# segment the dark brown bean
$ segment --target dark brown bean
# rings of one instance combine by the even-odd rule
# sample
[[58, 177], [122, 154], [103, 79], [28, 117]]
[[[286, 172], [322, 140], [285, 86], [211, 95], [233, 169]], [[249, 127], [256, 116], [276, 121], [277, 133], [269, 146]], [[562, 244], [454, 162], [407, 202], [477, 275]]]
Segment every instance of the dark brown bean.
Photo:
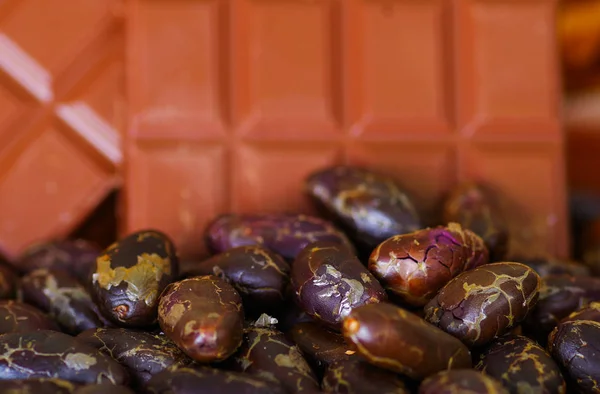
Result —
[[397, 394], [409, 394], [409, 391], [400, 377], [393, 372], [378, 368], [365, 362], [353, 358], [352, 360], [339, 360], [334, 362], [328, 367], [323, 379], [322, 386], [323, 393], [337, 393], [360, 394], [374, 393]]
[[97, 313], [91, 297], [83, 285], [79, 283], [77, 279], [64, 270], [52, 270], [43, 268], [31, 271], [22, 278], [21, 287], [24, 301], [38, 307], [56, 320], [62, 328], [64, 332], [75, 335], [85, 330], [103, 326], [101, 319]]
[[425, 307], [425, 320], [458, 338], [468, 346], [481, 346], [506, 333], [522, 322], [535, 305], [538, 299], [541, 283], [541, 279], [537, 273], [523, 264], [510, 262], [503, 262], [485, 265], [459, 275], [445, 285], [439, 292]]
[[418, 394], [510, 394], [498, 380], [477, 371], [470, 369], [454, 370], [442, 371], [429, 377], [423, 381], [419, 387]]
[[384, 289], [377, 280], [361, 263], [352, 251], [338, 244], [322, 241], [309, 244], [298, 256], [292, 266], [292, 278], [291, 282], [297, 296], [298, 303], [307, 314], [334, 329], [339, 330], [343, 319], [348, 315], [353, 308], [366, 304], [382, 302], [388, 300]]
[[369, 258], [369, 269], [385, 288], [401, 301], [412, 306], [423, 306], [452, 278], [464, 271], [472, 269], [488, 262], [488, 253], [482, 239], [469, 230], [464, 229], [456, 223], [451, 223], [446, 227], [439, 227], [420, 230], [412, 233], [394, 236], [378, 245]]
[[154, 375], [172, 366], [186, 366], [192, 362], [171, 340], [164, 336], [151, 334], [147, 332], [129, 329], [119, 328], [106, 329], [101, 328], [86, 331], [77, 336], [77, 339], [93, 347], [110, 356], [126, 367], [136, 387], [141, 387]]
[[316, 371], [322, 373], [327, 366], [336, 361], [349, 359], [355, 352], [346, 341], [343, 336], [327, 329], [313, 322], [298, 323], [289, 331], [288, 335], [299, 348]]
[[98, 383], [109, 382], [115, 384], [128, 384], [128, 375], [124, 368], [116, 361], [100, 352], [96, 349], [64, 333], [40, 330], [35, 332], [3, 334], [0, 338], [0, 380], [15, 379], [44, 378], [56, 378], [78, 383]]
[[365, 168], [344, 166], [334, 166], [317, 171], [309, 175], [306, 180], [305, 189], [317, 207], [328, 217], [341, 226], [361, 248], [371, 251], [381, 242], [394, 235], [412, 232], [420, 228], [419, 216], [408, 196], [392, 178]]
[[472, 367], [470, 352], [462, 342], [441, 330], [429, 324], [424, 320], [414, 314], [388, 303], [366, 305], [354, 309], [344, 321], [343, 328], [343, 334], [356, 348], [359, 354], [372, 364], [407, 376], [418, 380], [445, 369], [468, 368]]
[[501, 210], [499, 202], [494, 192], [487, 186], [473, 182], [465, 182], [457, 186], [447, 197], [443, 205], [443, 219], [445, 223], [454, 222], [458, 223], [464, 228], [472, 231], [483, 239], [489, 251], [491, 262], [502, 261], [506, 256], [509, 238], [508, 229]]
[[72, 240], [52, 241], [35, 244], [27, 248], [20, 258], [16, 265], [20, 269], [25, 273], [38, 269], [44, 268], [67, 271], [83, 282], [89, 279], [89, 276], [95, 267], [96, 259], [102, 251], [92, 243], [82, 240]]
[[159, 301], [159, 324], [164, 333], [192, 359], [202, 362], [210, 362], [224, 360], [234, 353], [242, 341], [244, 314], [241, 297], [232, 286], [224, 280], [211, 275], [190, 278], [168, 285]]
[[592, 301], [600, 301], [600, 278], [563, 275], [552, 275], [544, 278], [538, 303], [528, 316], [523, 325], [524, 333], [529, 336], [537, 340], [542, 346], [546, 345], [549, 333], [554, 329], [560, 320], [566, 317], [573, 312]]
[[563, 370], [571, 385], [580, 393], [596, 393], [600, 392], [600, 359], [599, 355], [600, 343], [600, 323], [593, 321], [569, 321], [558, 325], [551, 333], [548, 340], [548, 348], [550, 353]]
[[97, 384], [93, 385], [88, 385], [82, 386], [76, 389], [73, 394], [134, 394], [133, 390], [127, 387], [122, 385], [104, 384]]
[[284, 333], [272, 328], [248, 326], [244, 331], [244, 342], [234, 357], [234, 361], [240, 371], [248, 374], [265, 378], [273, 382], [279, 383], [290, 393], [297, 393], [318, 392], [318, 384], [314, 373], [296, 345], [285, 337]]
[[558, 366], [546, 351], [532, 340], [523, 336], [505, 336], [494, 341], [489, 346], [482, 350], [475, 368], [490, 376], [502, 382], [509, 392], [514, 394], [533, 393], [562, 394], [566, 392], [566, 385]]
[[572, 313], [567, 317], [561, 320], [561, 323], [572, 321], [584, 320], [588, 320], [595, 321], [600, 323], [600, 302], [591, 302]]
[[19, 280], [18, 275], [14, 268], [13, 268], [6, 263], [0, 263], [0, 300], [5, 299], [14, 299], [16, 296]]
[[0, 300], [0, 334], [15, 333], [24, 333], [32, 331], [47, 330], [60, 331], [59, 326], [52, 318], [42, 311], [30, 305], [20, 302], [12, 300]]
[[39, 378], [35, 379], [23, 379], [5, 380], [0, 383], [0, 394], [72, 394], [76, 389], [76, 385], [66, 380], [58, 379]]
[[257, 314], [265, 312], [272, 312], [280, 308], [284, 300], [285, 288], [289, 282], [290, 268], [288, 263], [280, 256], [260, 246], [252, 245], [234, 248], [203, 261], [195, 265], [188, 270], [187, 277], [206, 275], [214, 274], [227, 280], [241, 295], [246, 313]]
[[511, 259], [511, 261], [521, 262], [533, 269], [542, 277], [546, 277], [552, 275], [560, 275], [564, 274], [578, 276], [590, 276], [590, 269], [586, 266], [575, 261], [559, 259], [552, 257], [532, 257], [526, 258], [517, 256]]
[[92, 276], [93, 286], [93, 293], [102, 313], [121, 326], [142, 327], [154, 324], [157, 318], [157, 306], [159, 296], [163, 290], [178, 274], [178, 258], [172, 241], [163, 233], [156, 231], [140, 231], [131, 234], [108, 247], [97, 260], [96, 269]]
[[205, 367], [198, 367], [194, 368], [180, 368], [164, 371], [156, 375], [148, 382], [147, 389], [150, 394], [212, 394], [216, 393], [225, 394], [285, 394], [286, 392], [280, 385], [258, 377], [236, 372], [228, 371]]
[[320, 241], [329, 241], [339, 243], [354, 248], [346, 236], [329, 222], [316, 217], [299, 214], [263, 214], [245, 215], [229, 214], [220, 216], [208, 225], [206, 238], [208, 247], [215, 253], [220, 253], [239, 246], [260, 245], [280, 255], [290, 262], [311, 242]]

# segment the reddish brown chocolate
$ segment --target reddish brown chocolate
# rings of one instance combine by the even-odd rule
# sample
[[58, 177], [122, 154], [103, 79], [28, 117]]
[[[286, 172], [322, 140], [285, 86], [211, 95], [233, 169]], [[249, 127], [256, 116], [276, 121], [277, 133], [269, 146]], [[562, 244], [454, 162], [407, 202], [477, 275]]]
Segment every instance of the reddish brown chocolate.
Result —
[[506, 333], [522, 322], [535, 305], [538, 299], [541, 283], [541, 279], [537, 273], [523, 264], [510, 262], [502, 262], [485, 265], [459, 275], [442, 288], [439, 292], [425, 307], [425, 317], [427, 321], [459, 339], [468, 346], [481, 346]]
[[600, 350], [600, 323], [593, 321], [569, 321], [558, 325], [551, 333], [548, 339], [548, 349], [551, 355], [565, 372], [565, 377], [569, 380], [569, 384], [580, 393], [596, 393], [600, 392], [600, 360], [598, 348]]
[[36, 378], [34, 379], [24, 379], [4, 380], [0, 382], [0, 394], [71, 394], [76, 393], [77, 385], [64, 379], [41, 378]]
[[206, 236], [207, 246], [215, 253], [220, 253], [239, 246], [260, 245], [282, 256], [289, 261], [293, 261], [307, 244], [318, 241], [329, 241], [339, 243], [348, 247], [353, 248], [348, 238], [328, 221], [316, 217], [299, 214], [283, 214], [251, 214], [244, 215], [230, 214], [220, 216], [210, 223], [207, 229]]
[[102, 313], [121, 326], [134, 327], [144, 327], [156, 323], [158, 299], [163, 289], [178, 276], [178, 259], [175, 247], [170, 239], [163, 233], [151, 230], [145, 230], [133, 233], [108, 247], [97, 260], [95, 270], [92, 276], [93, 290], [94, 297]]
[[201, 362], [211, 362], [224, 360], [234, 353], [242, 341], [244, 314], [241, 297], [233, 287], [224, 280], [211, 275], [190, 278], [168, 285], [161, 297], [159, 304], [159, 324], [164, 333], [168, 337], [190, 357]]
[[542, 346], [546, 345], [549, 333], [554, 329], [560, 320], [589, 303], [593, 301], [600, 301], [600, 278], [588, 277], [577, 277], [566, 275], [552, 275], [544, 278], [538, 303], [523, 323], [524, 334], [537, 340]]
[[19, 282], [19, 278], [17, 273], [14, 268], [13, 268], [6, 263], [2, 263], [0, 260], [0, 299], [13, 299], [15, 298]]
[[341, 360], [345, 360], [353, 356], [355, 352], [345, 340], [343, 336], [327, 329], [313, 322], [306, 322], [295, 325], [287, 334], [307, 358], [317, 371], [323, 372], [326, 367], [332, 363]]
[[501, 261], [505, 258], [508, 246], [508, 233], [507, 226], [500, 208], [499, 202], [489, 188], [474, 182], [466, 182], [457, 186], [447, 197], [443, 205], [443, 219], [445, 223], [455, 222], [460, 224], [464, 228], [472, 231], [483, 239], [489, 251], [491, 262]]
[[565, 394], [566, 390], [566, 385], [560, 370], [558, 366], [546, 351], [529, 338], [522, 336], [506, 336], [496, 340], [483, 350], [475, 367], [478, 370], [500, 381], [508, 390], [511, 394], [532, 393]]
[[595, 321], [600, 323], [600, 302], [591, 302], [578, 310], [572, 313], [567, 317], [561, 320], [561, 323], [572, 321], [587, 320]]
[[91, 272], [95, 268], [96, 258], [100, 255], [101, 251], [98, 247], [91, 243], [83, 240], [75, 239], [77, 240], [66, 240], [45, 242], [32, 245], [24, 251], [16, 265], [21, 270], [25, 273], [42, 268], [67, 271], [73, 275], [79, 280], [84, 281], [88, 279]]
[[100, 327], [104, 325], [97, 313], [91, 297], [83, 285], [66, 271], [55, 269], [42, 268], [31, 271], [22, 278], [21, 287], [24, 301], [35, 306], [48, 313], [59, 323], [64, 332], [75, 335], [87, 329]]
[[340, 330], [343, 319], [356, 307], [372, 303], [377, 303], [387, 300], [386, 292], [374, 276], [369, 272], [352, 251], [341, 245], [322, 241], [309, 244], [298, 256], [292, 265], [291, 282], [296, 294], [298, 303], [307, 314], [333, 329]]
[[344, 321], [343, 328], [343, 336], [355, 346], [358, 353], [372, 364], [407, 376], [418, 380], [445, 369], [468, 368], [472, 367], [470, 352], [464, 344], [454, 337], [431, 325], [424, 320], [412, 313], [388, 303], [368, 304], [354, 309]]
[[77, 339], [91, 346], [112, 357], [127, 369], [135, 387], [142, 387], [154, 375], [172, 366], [186, 366], [192, 362], [170, 339], [162, 335], [155, 335], [148, 332], [122, 328], [105, 329], [101, 328], [86, 331], [77, 336]]
[[60, 331], [59, 327], [53, 319], [41, 310], [30, 305], [20, 302], [12, 300], [0, 300], [0, 334], [15, 333], [23, 333], [40, 330], [47, 330]]
[[284, 301], [284, 295], [285, 289], [289, 282], [290, 266], [281, 256], [258, 245], [251, 245], [234, 248], [203, 261], [190, 267], [187, 271], [187, 277], [213, 274], [226, 279], [241, 295], [246, 313], [259, 314], [265, 312], [272, 312], [278, 309]]
[[509, 394], [509, 391], [497, 380], [480, 372], [470, 369], [458, 369], [454, 370], [442, 371], [430, 376], [421, 383], [418, 390], [418, 394]]
[[370, 251], [380, 243], [392, 236], [412, 232], [421, 227], [419, 217], [412, 202], [407, 195], [393, 179], [385, 175], [364, 168], [344, 166], [335, 166], [319, 170], [309, 175], [305, 183], [305, 189], [315, 205], [327, 216], [345, 230], [356, 244]]
[[451, 223], [446, 227], [430, 228], [392, 237], [378, 245], [369, 258], [369, 269], [380, 281], [386, 289], [403, 302], [413, 306], [423, 306], [451, 279], [463, 271], [469, 270], [488, 262], [488, 252], [481, 238], [469, 230], [463, 229], [459, 224]]
[[322, 391], [325, 393], [337, 393], [360, 394], [373, 392], [389, 394], [409, 394], [410, 392], [401, 378], [396, 374], [390, 371], [378, 368], [368, 363], [355, 358], [351, 360], [339, 360], [332, 363], [327, 369], [322, 382]]
[[275, 383], [279, 383], [290, 393], [311, 393], [320, 391], [316, 376], [303, 356], [299, 348], [291, 341], [287, 339], [283, 333], [270, 327], [249, 326], [244, 331], [244, 343], [233, 358], [239, 370], [248, 374], [264, 378]]
[[207, 367], [198, 366], [193, 368], [178, 368], [162, 372], [156, 375], [150, 380], [146, 387], [149, 394], [213, 394], [217, 393], [222, 394], [286, 394], [287, 392], [281, 385], [260, 377], [238, 372], [228, 371]]
[[0, 336], [0, 380], [34, 378], [55, 378], [67, 380], [76, 383], [98, 383], [109, 382], [113, 384], [127, 384], [129, 378], [125, 369], [116, 361], [109, 356], [103, 354], [96, 349], [66, 334], [53, 331], [37, 331], [25, 333], [13, 333]]

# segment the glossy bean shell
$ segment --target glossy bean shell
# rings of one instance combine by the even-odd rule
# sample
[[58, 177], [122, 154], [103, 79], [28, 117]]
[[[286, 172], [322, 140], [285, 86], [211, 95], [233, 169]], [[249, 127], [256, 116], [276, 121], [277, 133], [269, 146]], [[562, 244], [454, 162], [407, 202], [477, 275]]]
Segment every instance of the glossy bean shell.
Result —
[[430, 376], [421, 383], [418, 390], [418, 394], [510, 394], [499, 381], [478, 371], [470, 369], [454, 370], [442, 371]]
[[244, 336], [244, 342], [234, 357], [235, 364], [239, 370], [248, 374], [265, 378], [280, 384], [290, 393], [305, 393], [318, 391], [318, 384], [316, 376], [298, 347], [281, 332], [275, 329], [267, 327], [256, 327], [250, 326], [245, 329]]
[[343, 328], [343, 336], [355, 346], [358, 353], [373, 365], [403, 374], [413, 379], [419, 380], [442, 370], [454, 368], [470, 368], [472, 364], [470, 353], [466, 346], [456, 338], [429, 324], [424, 320], [412, 313], [388, 303], [367, 305], [354, 309], [344, 321]]
[[283, 304], [285, 288], [289, 282], [290, 270], [289, 264], [279, 255], [260, 246], [252, 245], [237, 247], [213, 256], [190, 267], [187, 272], [187, 277], [206, 275], [215, 275], [226, 279], [238, 292], [241, 296], [244, 304], [244, 308], [247, 313], [252, 311], [256, 314], [275, 311]]
[[387, 290], [403, 303], [419, 307], [424, 305], [450, 280], [462, 272], [488, 263], [488, 252], [481, 238], [469, 230], [462, 228], [459, 224], [451, 223], [446, 227], [441, 226], [419, 230], [408, 234], [395, 235], [380, 244], [373, 251], [369, 259], [368, 268]]
[[22, 302], [11, 300], [0, 300], [0, 334], [15, 333], [24, 333], [32, 331], [47, 330], [60, 331], [58, 324], [48, 315], [39, 309]]
[[34, 379], [23, 379], [5, 380], [0, 383], [0, 394], [73, 394], [78, 386], [73, 383], [63, 379], [41, 378], [36, 378]]
[[353, 247], [346, 235], [328, 221], [312, 216], [297, 214], [283, 213], [279, 214], [232, 214], [222, 215], [212, 221], [209, 225], [206, 232], [206, 239], [209, 249], [216, 253], [220, 253], [239, 246], [260, 245], [280, 255], [290, 262], [310, 243], [318, 241], [329, 241], [339, 243], [353, 249]]
[[101, 328], [86, 331], [78, 335], [77, 339], [99, 350], [103, 353], [111, 356], [127, 369], [135, 385], [140, 387], [154, 375], [173, 366], [184, 366], [191, 363], [191, 359], [169, 339], [165, 336], [156, 335], [143, 331], [120, 328]]
[[309, 175], [305, 182], [305, 189], [313, 202], [323, 213], [347, 232], [356, 244], [370, 251], [381, 242], [394, 235], [412, 232], [421, 227], [419, 216], [412, 202], [406, 192], [389, 176], [359, 167], [341, 166], [335, 166], [318, 170]]
[[387, 300], [386, 292], [378, 281], [361, 263], [352, 251], [338, 244], [327, 242], [316, 242], [308, 245], [298, 256], [292, 266], [292, 285], [295, 291], [298, 303], [307, 314], [326, 325], [339, 331], [343, 319], [350, 313], [353, 308], [372, 303], [378, 303]]
[[563, 394], [567, 391], [565, 381], [557, 364], [547, 352], [532, 339], [522, 336], [505, 336], [494, 341], [486, 347], [482, 349], [478, 356], [478, 361], [475, 366], [476, 369], [499, 380], [511, 394], [532, 393]]
[[524, 322], [523, 326], [525, 334], [537, 340], [542, 346], [546, 345], [549, 334], [563, 318], [592, 301], [600, 301], [600, 278], [565, 275], [551, 275], [544, 278], [538, 303]]
[[172, 241], [163, 233], [151, 230], [144, 230], [129, 235], [108, 247], [97, 259], [95, 271], [92, 276], [93, 294], [102, 312], [116, 323], [122, 326], [135, 327], [142, 327], [154, 324], [157, 319], [157, 308], [159, 296], [163, 290], [178, 274], [178, 257]]
[[21, 283], [21, 288], [24, 300], [46, 312], [57, 321], [65, 332], [74, 335], [91, 328], [101, 327], [104, 325], [101, 318], [99, 317], [92, 299], [86, 288], [75, 278], [66, 271], [42, 268], [30, 272], [23, 277]]
[[225, 394], [285, 394], [286, 392], [280, 385], [258, 377], [242, 373], [222, 370], [206, 367], [198, 367], [194, 368], [179, 368], [172, 370], [166, 370], [156, 375], [150, 380], [146, 387], [149, 394], [212, 394], [216, 393]]
[[506, 333], [523, 321], [536, 304], [538, 299], [541, 283], [541, 279], [537, 273], [521, 263], [502, 262], [485, 265], [460, 274], [443, 287], [439, 292], [425, 307], [425, 319], [429, 322], [461, 340], [468, 346], [481, 346]]
[[55, 378], [67, 380], [77, 383], [98, 383], [109, 382], [115, 384], [127, 384], [129, 379], [126, 370], [116, 361], [109, 356], [103, 354], [93, 347], [79, 341], [75, 338], [60, 332], [39, 330], [34, 332], [5, 334], [0, 337], [0, 380], [38, 378]]
[[410, 394], [403, 380], [396, 374], [390, 371], [378, 368], [364, 361], [360, 361], [355, 359], [350, 360], [342, 360], [336, 361], [329, 365], [323, 378], [322, 387], [322, 392], [327, 393], [366, 394], [373, 392], [391, 394]]
[[164, 333], [192, 359], [202, 362], [211, 362], [224, 360], [234, 353], [242, 341], [244, 314], [241, 297], [233, 287], [224, 280], [211, 275], [190, 278], [168, 285], [161, 297], [159, 305], [159, 324]]
[[600, 323], [593, 321], [587, 321], [571, 321], [559, 324], [550, 334], [548, 340], [548, 349], [550, 353], [563, 370], [571, 386], [581, 393], [596, 393], [600, 392], [600, 358], [598, 349], [600, 349]]
[[446, 223], [453, 222], [459, 223], [462, 227], [470, 230], [482, 238], [489, 251], [491, 262], [502, 261], [506, 256], [509, 239], [508, 228], [498, 199], [495, 194], [489, 187], [473, 182], [466, 182], [456, 186], [445, 199], [442, 210], [443, 221]]
[[571, 314], [565, 318], [561, 320], [561, 323], [572, 321], [587, 320], [595, 321], [600, 323], [600, 302], [592, 302], [585, 305]]

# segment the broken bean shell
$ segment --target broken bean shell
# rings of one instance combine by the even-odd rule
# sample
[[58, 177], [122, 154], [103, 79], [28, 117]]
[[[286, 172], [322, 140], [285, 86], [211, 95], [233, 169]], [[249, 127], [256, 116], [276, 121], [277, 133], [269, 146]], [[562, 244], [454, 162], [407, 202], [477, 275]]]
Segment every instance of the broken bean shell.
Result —
[[510, 394], [498, 380], [475, 370], [469, 369], [461, 369], [455, 370], [442, 371], [427, 378], [420, 384], [418, 394]]

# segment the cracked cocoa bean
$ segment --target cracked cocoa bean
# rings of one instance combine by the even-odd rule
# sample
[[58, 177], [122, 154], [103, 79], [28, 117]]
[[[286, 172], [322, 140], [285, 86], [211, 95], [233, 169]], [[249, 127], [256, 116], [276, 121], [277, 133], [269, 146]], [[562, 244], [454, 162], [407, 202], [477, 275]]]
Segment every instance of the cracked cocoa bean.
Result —
[[42, 268], [31, 271], [22, 278], [21, 287], [24, 301], [38, 307], [56, 320], [64, 331], [72, 335], [76, 335], [85, 330], [104, 326], [98, 315], [91, 297], [83, 285], [66, 271]]
[[483, 185], [472, 182], [467, 182], [458, 185], [446, 198], [443, 205], [443, 219], [445, 223], [455, 222], [460, 224], [463, 228], [470, 230], [482, 238], [489, 251], [489, 258], [491, 262], [502, 261], [506, 256], [509, 238], [507, 224], [503, 218], [499, 203], [493, 192]]
[[234, 248], [196, 264], [188, 270], [187, 277], [207, 275], [213, 274], [226, 279], [241, 295], [246, 313], [255, 315], [265, 312], [269, 313], [277, 310], [283, 304], [285, 288], [289, 282], [290, 268], [288, 263], [279, 255], [260, 246], [253, 245]]
[[291, 283], [296, 293], [298, 303], [307, 314], [335, 330], [340, 330], [342, 321], [354, 308], [362, 305], [381, 302], [388, 299], [384, 289], [374, 276], [364, 267], [354, 253], [343, 246], [334, 243], [321, 241], [309, 244], [298, 256], [292, 265]]
[[126, 386], [121, 385], [105, 384], [98, 384], [94, 385], [88, 385], [82, 386], [76, 389], [72, 394], [134, 394], [134, 391]]
[[439, 227], [420, 230], [412, 233], [394, 236], [377, 246], [370, 256], [368, 268], [387, 290], [402, 302], [412, 306], [423, 306], [451, 279], [463, 271], [469, 270], [488, 262], [488, 252], [481, 238], [469, 230], [463, 229], [459, 224], [451, 223], [446, 227]]
[[379, 367], [403, 374], [413, 379], [419, 380], [445, 369], [469, 368], [472, 366], [470, 352], [462, 342], [412, 313], [388, 303], [366, 305], [354, 309], [344, 321], [343, 326], [343, 336], [352, 343], [358, 352], [362, 356], [372, 364]]
[[58, 324], [52, 318], [42, 311], [30, 305], [20, 302], [12, 300], [0, 300], [0, 334], [15, 333], [24, 333], [32, 331], [47, 330], [60, 331]]
[[102, 313], [121, 326], [134, 327], [140, 327], [149, 326], [156, 323], [158, 298], [164, 288], [178, 276], [178, 257], [172, 241], [162, 232], [145, 230], [133, 233], [108, 247], [97, 259], [96, 268], [92, 276], [93, 288], [93, 295]]
[[587, 320], [595, 321], [600, 323], [600, 302], [591, 302], [572, 313], [567, 317], [561, 320], [561, 323], [566, 322], [572, 321]]
[[329, 218], [347, 232], [354, 242], [362, 248], [371, 251], [380, 243], [392, 236], [412, 232], [421, 227], [418, 213], [405, 191], [391, 178], [385, 175], [362, 168], [345, 166], [334, 166], [317, 171], [309, 175], [305, 182], [305, 188], [313, 203]]
[[474, 368], [500, 381], [511, 394], [533, 393], [564, 394], [566, 390], [566, 385], [560, 370], [558, 366], [547, 352], [534, 341], [524, 336], [506, 336], [496, 340], [481, 351], [478, 357], [479, 361]]
[[600, 342], [600, 323], [593, 321], [587, 321], [571, 321], [559, 324], [550, 334], [548, 340], [548, 348], [550, 353], [563, 370], [570, 384], [574, 388], [581, 393], [596, 393], [600, 392], [600, 360], [599, 356]]
[[206, 236], [207, 247], [215, 254], [224, 252], [235, 247], [251, 245], [261, 245], [285, 258], [288, 262], [292, 262], [307, 244], [318, 241], [329, 241], [339, 243], [351, 249], [354, 248], [344, 233], [337, 229], [334, 225], [327, 221], [316, 217], [299, 214], [247, 214], [243, 215], [233, 214], [221, 215], [208, 225]]
[[280, 384], [290, 393], [311, 393], [319, 391], [319, 385], [316, 377], [308, 363], [304, 358], [298, 346], [286, 338], [283, 333], [271, 327], [249, 326], [244, 329], [244, 341], [238, 352], [233, 356], [233, 360], [238, 370], [254, 376], [258, 376]]
[[73, 394], [78, 386], [73, 383], [63, 379], [41, 378], [37, 378], [35, 379], [23, 379], [5, 380], [0, 383], [0, 394], [69, 394]]
[[390, 371], [378, 368], [363, 361], [354, 359], [350, 360], [337, 360], [329, 365], [324, 376], [322, 384], [322, 391], [325, 393], [334, 393], [365, 394], [374, 392], [390, 394], [409, 394], [410, 392], [401, 378], [396, 374]]
[[168, 338], [160, 335], [154, 335], [148, 332], [121, 328], [101, 328], [88, 330], [78, 335], [77, 339], [93, 347], [110, 356], [126, 367], [136, 387], [141, 387], [154, 375], [172, 366], [184, 366], [190, 364], [192, 360]]
[[499, 381], [480, 372], [470, 369], [461, 369], [457, 370], [442, 371], [431, 376], [424, 380], [420, 385], [418, 390], [418, 394], [510, 394]]
[[241, 297], [233, 287], [224, 280], [212, 275], [193, 277], [168, 285], [160, 299], [159, 306], [159, 324], [164, 333], [192, 359], [202, 362], [210, 362], [224, 360], [234, 353], [242, 341], [244, 314]]
[[523, 323], [523, 329], [525, 334], [537, 340], [542, 346], [546, 345], [549, 333], [554, 329], [560, 320], [566, 317], [573, 312], [592, 301], [600, 301], [600, 278], [563, 275], [551, 275], [544, 278], [538, 303]]
[[52, 241], [35, 244], [27, 248], [20, 258], [16, 266], [25, 273], [42, 268], [65, 271], [70, 273], [83, 283], [87, 281], [95, 266], [96, 259], [102, 251], [92, 243], [82, 240], [77, 239], [71, 240]]
[[286, 392], [280, 384], [272, 382], [262, 378], [232, 371], [227, 371], [206, 367], [197, 367], [193, 368], [180, 368], [166, 370], [154, 376], [147, 384], [147, 392], [153, 394], [212, 394], [216, 393], [229, 394], [285, 394]]
[[92, 347], [64, 333], [40, 330], [35, 332], [3, 334], [0, 338], [0, 380], [40, 378], [54, 378], [67, 380], [76, 383], [97, 383], [128, 384], [128, 375], [125, 369], [116, 361]]
[[327, 366], [336, 361], [349, 359], [355, 352], [345, 340], [343, 336], [335, 332], [329, 330], [313, 322], [303, 322], [295, 325], [287, 334], [299, 348], [316, 371], [322, 374]]
[[425, 317], [427, 321], [459, 339], [468, 346], [481, 346], [506, 333], [521, 323], [537, 303], [541, 283], [541, 279], [537, 273], [523, 264], [507, 262], [489, 264], [460, 274], [445, 285], [439, 292], [425, 307]]

